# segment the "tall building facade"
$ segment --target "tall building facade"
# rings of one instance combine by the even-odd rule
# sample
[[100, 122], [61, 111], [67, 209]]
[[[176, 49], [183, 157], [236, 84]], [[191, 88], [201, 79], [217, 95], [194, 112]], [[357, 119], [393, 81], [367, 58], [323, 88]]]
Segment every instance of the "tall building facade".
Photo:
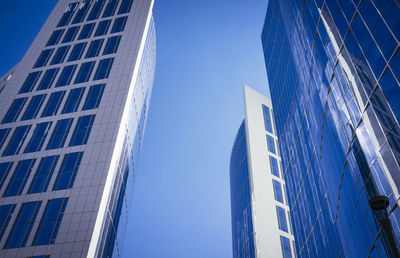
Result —
[[152, 15], [153, 0], [60, 0], [23, 58], [0, 82], [0, 257], [120, 257], [138, 159], [140, 152], [152, 88], [155, 69], [155, 33]]
[[400, 112], [400, 21], [398, 17], [400, 4], [398, 0], [350, 0], [346, 1], [338, 0], [270, 0], [262, 33], [262, 42], [283, 165], [284, 176], [287, 187], [298, 257], [399, 257], [400, 229], [399, 189], [400, 185], [400, 130], [399, 126]]
[[276, 131], [272, 114], [272, 105], [270, 100], [247, 86], [244, 86], [245, 118], [240, 127], [233, 146], [230, 163], [231, 216], [232, 220], [232, 235], [233, 257], [280, 257], [287, 258], [294, 257], [294, 238], [290, 220], [289, 207], [287, 201], [285, 182], [282, 176], [281, 161], [277, 144]]

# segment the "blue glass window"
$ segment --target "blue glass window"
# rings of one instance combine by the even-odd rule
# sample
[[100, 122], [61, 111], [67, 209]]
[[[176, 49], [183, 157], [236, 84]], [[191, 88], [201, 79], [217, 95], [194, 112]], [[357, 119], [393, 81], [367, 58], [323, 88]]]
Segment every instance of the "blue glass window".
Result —
[[8, 225], [10, 218], [11, 218], [16, 206], [15, 204], [7, 204], [9, 205], [4, 205], [0, 206], [0, 240], [1, 240]]
[[58, 121], [55, 127], [53, 132], [46, 149], [49, 150], [63, 147], [69, 131], [73, 121], [72, 117], [68, 119], [63, 119]]
[[127, 18], [127, 16], [123, 16], [125, 17], [120, 17], [116, 19], [115, 20], [115, 21], [112, 28], [111, 33], [115, 33], [122, 32], [124, 29], [126, 24]]
[[92, 41], [90, 45], [86, 54], [85, 58], [89, 58], [98, 56], [99, 53], [103, 43], [104, 39], [100, 39]]
[[0, 129], [0, 149], [1, 149], [11, 129], [9, 128], [3, 128], [5, 129]]
[[290, 243], [289, 239], [285, 238], [287, 237], [281, 236], [280, 235], [281, 241], [281, 246], [282, 250], [283, 258], [290, 258], [292, 257], [291, 252]]
[[278, 218], [279, 228], [279, 229], [283, 231], [288, 232], [288, 225], [287, 223], [286, 214], [285, 210], [281, 207], [277, 206], [276, 209]]
[[58, 27], [64, 26], [68, 24], [72, 17], [76, 8], [77, 8], [79, 2], [73, 2], [75, 3], [71, 3], [66, 10], [60, 20], [57, 26]]
[[54, 50], [55, 49], [47, 49], [42, 51], [33, 67], [34, 68], [42, 67], [46, 65], [52, 54]]
[[109, 0], [107, 5], [106, 6], [105, 10], [103, 14], [103, 18], [113, 16], [117, 7], [118, 3], [118, 0]]
[[62, 43], [70, 42], [74, 40], [77, 33], [79, 29], [79, 26], [76, 26], [69, 28], [66, 33], [63, 39]]
[[265, 130], [271, 133], [273, 133], [272, 127], [272, 123], [271, 118], [270, 111], [268, 107], [264, 105], [262, 105], [263, 109], [264, 120]]
[[59, 171], [55, 182], [53, 188], [53, 190], [60, 190], [72, 188], [77, 171], [78, 172], [80, 164], [83, 154], [83, 152], [76, 152], [74, 153], [70, 153], [65, 155]]
[[90, 133], [95, 117], [95, 115], [88, 115], [79, 118], [72, 136], [71, 139], [69, 146], [74, 146], [86, 144], [89, 137]]
[[80, 59], [81, 58], [86, 46], [86, 42], [82, 42], [82, 43], [75, 44], [68, 59], [68, 61], [75, 61]]
[[27, 135], [29, 131], [31, 126], [29, 125], [24, 125], [26, 126], [21, 126], [16, 128], [14, 133], [9, 141], [8, 145], [5, 149], [3, 153], [3, 156], [8, 156], [12, 155], [17, 154], [22, 146]]
[[91, 4], [91, 0], [86, 0], [81, 3], [80, 4], [78, 8], [77, 12], [72, 22], [72, 24], [76, 24], [82, 22], [84, 20], [87, 13]]
[[60, 105], [65, 94], [65, 91], [59, 91], [51, 94], [48, 101], [46, 106], [45, 107], [41, 116], [41, 117], [45, 117], [52, 116], [56, 114]]
[[14, 196], [22, 194], [24, 187], [34, 165], [36, 160], [34, 159], [27, 159], [19, 162], [11, 178], [5, 191], [3, 196], [5, 197]]
[[19, 92], [20, 93], [26, 93], [32, 91], [42, 72], [41, 71], [37, 71], [37, 72], [30, 73], [26, 79]]
[[59, 156], [50, 156], [42, 158], [39, 165], [37, 169], [34, 177], [28, 191], [28, 194], [43, 192], [47, 191], [47, 188], [59, 158]]
[[269, 156], [271, 169], [271, 173], [277, 177], [279, 177], [279, 173], [278, 162], [275, 157]]
[[47, 70], [44, 75], [39, 85], [38, 86], [37, 90], [43, 90], [51, 88], [51, 86], [59, 70], [59, 68], [53, 68], [48, 70]]
[[98, 26], [95, 33], [95, 36], [101, 36], [107, 34], [111, 21], [112, 20], [103, 20], [105, 21], [101, 21]]
[[102, 97], [103, 91], [104, 93], [105, 84], [99, 84], [95, 85], [90, 87], [90, 88], [84, 104], [82, 110], [88, 110], [96, 108], [99, 106]]
[[277, 182], [279, 181], [273, 179], [273, 183], [275, 199], [280, 202], [283, 203], [284, 203], [283, 199], [283, 195], [281, 186], [280, 182]]
[[77, 65], [71, 65], [64, 67], [56, 84], [55, 87], [60, 87], [69, 85], [71, 81], [75, 71], [77, 67]]
[[58, 48], [50, 64], [52, 65], [57, 64], [59, 64], [63, 62], [65, 58], [70, 47], [71, 46], [63, 46]]
[[58, 44], [59, 41], [64, 31], [64, 29], [58, 29], [60, 30], [55, 30], [50, 37], [46, 45], [46, 46], [50, 46]]
[[270, 152], [276, 154], [275, 142], [273, 137], [269, 135], [267, 135], [268, 149]]
[[105, 48], [103, 52], [103, 55], [112, 54], [117, 52], [118, 48], [121, 38], [121, 36], [113, 36], [115, 37], [110, 37], [107, 41]]
[[47, 204], [34, 239], [32, 245], [33, 246], [54, 244], [57, 234], [64, 212], [65, 208], [67, 204], [68, 198], [59, 198], [57, 199], [49, 200]]
[[122, 0], [122, 2], [120, 8], [118, 12], [118, 14], [122, 14], [127, 13], [130, 11], [133, 1], [134, 0]]
[[86, 88], [82, 87], [80, 88], [76, 88], [70, 91], [70, 92], [65, 103], [64, 107], [62, 111], [62, 114], [74, 112], [78, 110], [79, 105], [84, 93], [85, 89]]
[[90, 61], [92, 62], [87, 62], [82, 64], [79, 71], [77, 76], [75, 80], [76, 85], [78, 83], [88, 82], [86, 81], [88, 81], [90, 77], [94, 67], [95, 61]]
[[10, 123], [16, 121], [27, 100], [26, 96], [25, 98], [18, 98], [13, 101], [10, 107], [7, 112], [2, 121], [3, 125], [5, 123]]
[[7, 162], [3, 163], [0, 163], [0, 190], [3, 185], [5, 180], [6, 179], [13, 164], [12, 162]]
[[95, 74], [93, 80], [96, 80], [107, 79], [111, 70], [114, 59], [115, 58], [107, 58], [109, 59], [104, 59], [100, 61]]
[[89, 38], [91, 35], [95, 25], [95, 23], [91, 23], [84, 25], [78, 38], [79, 40]]
[[24, 153], [28, 153], [40, 151], [51, 127], [52, 123], [53, 122], [42, 122], [44, 123], [39, 123], [36, 127], [31, 138], [26, 147]]
[[98, 18], [101, 12], [105, 2], [105, 0], [94, 0], [94, 5], [91, 11], [87, 20], [90, 21], [90, 20], [94, 20]]
[[31, 119], [36, 118], [37, 115], [46, 97], [46, 94], [43, 94], [39, 95], [33, 96], [28, 106], [27, 107], [25, 112], [21, 119], [22, 120], [27, 120]]
[[6, 243], [4, 247], [5, 249], [12, 248], [16, 248], [20, 247], [25, 246], [26, 242], [29, 237], [33, 224], [36, 218], [38, 212], [41, 205], [41, 201], [35, 201], [31, 202], [23, 203], [21, 207], [12, 229], [9, 235]]

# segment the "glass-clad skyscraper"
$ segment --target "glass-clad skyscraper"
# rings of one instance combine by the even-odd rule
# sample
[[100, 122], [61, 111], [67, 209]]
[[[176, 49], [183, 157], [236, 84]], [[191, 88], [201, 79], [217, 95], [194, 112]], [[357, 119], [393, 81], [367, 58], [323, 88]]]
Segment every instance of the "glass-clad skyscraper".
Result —
[[153, 0], [60, 0], [23, 58], [0, 82], [0, 257], [120, 257], [138, 159], [140, 152], [151, 93], [155, 68], [155, 33], [152, 15]]
[[289, 213], [289, 208], [287, 200], [285, 182], [282, 176], [281, 164], [277, 143], [276, 131], [272, 114], [272, 106], [271, 101], [248, 86], [244, 86], [245, 118], [238, 131], [232, 150], [230, 162], [231, 217], [232, 221], [232, 235], [233, 257], [237, 258], [244, 257], [280, 257], [287, 258], [294, 257], [294, 240]]
[[400, 3], [396, 0], [270, 0], [262, 33], [262, 41], [283, 164], [283, 169], [287, 186], [297, 253], [299, 257], [399, 257], [400, 229], [399, 189], [400, 185], [400, 130], [399, 126], [400, 112], [400, 18]]

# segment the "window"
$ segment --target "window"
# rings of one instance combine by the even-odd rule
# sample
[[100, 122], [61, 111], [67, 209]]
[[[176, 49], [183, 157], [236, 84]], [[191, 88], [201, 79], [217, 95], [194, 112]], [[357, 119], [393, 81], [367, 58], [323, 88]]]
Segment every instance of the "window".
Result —
[[268, 149], [271, 153], [276, 154], [275, 142], [273, 137], [269, 135], [267, 135], [267, 137]]
[[118, 12], [118, 14], [122, 14], [127, 13], [130, 11], [133, 1], [134, 0], [122, 0], [122, 2], [120, 8]]
[[78, 38], [79, 40], [88, 38], [90, 37], [95, 25], [95, 23], [91, 23], [84, 25]]
[[271, 133], [273, 133], [272, 127], [272, 123], [271, 119], [270, 110], [267, 106], [263, 105], [262, 104], [264, 119], [265, 130]]
[[37, 71], [37, 72], [30, 73], [26, 79], [19, 92], [20, 93], [26, 93], [32, 91], [41, 74], [41, 71]]
[[73, 120], [74, 119], [71, 118], [67, 119], [59, 120], [56, 125], [53, 132], [46, 149], [49, 150], [63, 147], [69, 131], [72, 124]]
[[275, 157], [270, 156], [269, 159], [270, 159], [271, 173], [277, 177], [279, 177], [279, 173], [278, 162]]
[[16, 128], [14, 133], [9, 141], [8, 145], [4, 151], [3, 154], [3, 156], [8, 156], [12, 155], [17, 154], [22, 146], [27, 135], [29, 131], [31, 126], [29, 125], [24, 125], [26, 126], [21, 126]]
[[83, 152], [77, 152], [73, 153], [70, 153], [65, 155], [53, 187], [53, 190], [60, 190], [72, 188], [77, 172], [79, 169], [80, 164], [83, 154]]
[[114, 58], [107, 58], [109, 59], [105, 59], [101, 60], [98, 66], [93, 80], [96, 80], [107, 79], [109, 75], [113, 62]]
[[4, 205], [0, 206], [0, 240], [1, 240], [8, 225], [10, 218], [11, 218], [16, 206], [15, 204], [7, 204], [9, 205]]
[[54, 156], [50, 156], [42, 158], [39, 165], [37, 169], [34, 177], [28, 191], [28, 194], [43, 192], [47, 191], [47, 188], [49, 184], [51, 178], [54, 171], [59, 158], [59, 156], [52, 155]]
[[70, 42], [73, 41], [79, 29], [79, 26], [75, 26], [70, 28], [69, 28], [66, 33], [63, 39], [62, 43]]
[[61, 113], [63, 114], [68, 113], [74, 112], [78, 110], [79, 105], [84, 93], [85, 89], [86, 88], [82, 87], [80, 88], [76, 88], [70, 91], [69, 95], [68, 96], [63, 109]]
[[0, 190], [3, 185], [5, 180], [6, 179], [13, 164], [12, 162], [7, 162], [3, 163], [0, 163]]
[[22, 120], [27, 120], [31, 119], [36, 118], [37, 115], [46, 97], [46, 94], [43, 94], [39, 95], [33, 96], [28, 106], [27, 107], [25, 112], [21, 119]]
[[18, 98], [13, 101], [10, 107], [7, 112], [2, 121], [3, 125], [5, 123], [10, 123], [16, 121], [27, 100], [26, 96], [25, 98]]
[[86, 46], [86, 42], [81, 43], [75, 44], [68, 59], [68, 61], [74, 61], [79, 60], [82, 56], [83, 53]]
[[11, 129], [9, 128], [3, 128], [5, 129], [0, 129], [0, 149], [1, 149]]
[[77, 14], [75, 16], [72, 22], [72, 24], [76, 24], [82, 22], [84, 20], [89, 8], [91, 4], [91, 0], [86, 0], [82, 2], [81, 2], [78, 8]]
[[107, 5], [103, 14], [103, 18], [113, 16], [117, 7], [118, 3], [118, 0], [109, 0]]
[[51, 127], [52, 123], [53, 122], [42, 122], [44, 123], [39, 123], [36, 127], [31, 138], [26, 147], [24, 153], [28, 153], [40, 151]]
[[105, 1], [106, 0], [94, 0], [94, 4], [92, 9], [87, 20], [90, 21], [90, 20], [94, 20], [98, 18], [104, 5]]
[[286, 214], [285, 210], [281, 207], [277, 206], [276, 208], [278, 220], [279, 225], [279, 229], [283, 231], [288, 232], [288, 227], [286, 218]]
[[104, 93], [105, 84], [99, 84], [95, 85], [90, 87], [90, 88], [84, 104], [82, 110], [88, 110], [96, 108], [99, 106], [102, 97], [103, 91]]
[[72, 17], [75, 10], [78, 5], [78, 2], [75, 2], [70, 4], [61, 18], [57, 26], [58, 27], [64, 26], [67, 25]]
[[54, 50], [55, 49], [47, 49], [42, 51], [33, 67], [34, 68], [42, 67], [46, 65], [52, 54]]
[[64, 67], [58, 80], [55, 86], [56, 87], [60, 87], [69, 85], [71, 81], [75, 71], [77, 67], [77, 65], [70, 65], [65, 67]]
[[59, 70], [59, 68], [53, 68], [48, 70], [47, 70], [44, 75], [39, 85], [38, 86], [37, 90], [43, 90], [51, 88], [51, 86]]
[[100, 22], [95, 33], [95, 36], [101, 36], [107, 34], [111, 21], [112, 20], [105, 20]]
[[36, 201], [32, 202], [22, 203], [20, 210], [4, 247], [5, 249], [12, 248], [16, 248], [20, 247], [25, 246], [27, 239], [28, 239], [34, 222], [41, 205], [41, 201]]
[[16, 196], [22, 194], [24, 187], [34, 165], [36, 160], [34, 159], [27, 159], [19, 162], [12, 176], [4, 193], [3, 197]]
[[283, 199], [283, 195], [281, 186], [280, 182], [277, 182], [279, 181], [273, 179], [273, 183], [275, 199], [276, 200], [282, 203], [284, 203]]
[[123, 16], [125, 17], [120, 17], [116, 19], [115, 20], [112, 28], [111, 33], [115, 33], [122, 32], [124, 29], [126, 24], [127, 18], [127, 16]]
[[287, 237], [281, 236], [280, 235], [281, 242], [281, 246], [282, 250], [283, 258], [290, 258], [292, 257], [291, 252], [290, 243], [289, 239], [285, 238]]
[[113, 36], [115, 37], [110, 37], [107, 41], [105, 48], [103, 52], [103, 55], [111, 54], [116, 53], [121, 39], [121, 36]]
[[52, 116], [56, 114], [60, 105], [65, 94], [65, 91], [59, 91], [51, 94], [48, 101], [46, 106], [45, 107], [41, 116], [41, 117], [45, 117]]
[[63, 62], [65, 58], [70, 47], [71, 46], [63, 46], [59, 48], [58, 48], [50, 64], [52, 65], [57, 64], [59, 64]]
[[61, 29], [54, 31], [50, 37], [46, 45], [46, 46], [50, 46], [58, 44], [59, 41], [64, 31], [64, 29]]
[[95, 62], [96, 61], [91, 61], [93, 62], [87, 62], [82, 64], [79, 71], [77, 76], [75, 80], [76, 85], [78, 83], [80, 83], [87, 82], [89, 79], [91, 75]]
[[69, 146], [74, 146], [86, 144], [95, 118], [95, 115], [88, 115], [79, 118], [72, 136], [71, 139]]
[[33, 246], [54, 244], [57, 234], [64, 212], [66, 206], [69, 198], [59, 198], [57, 199], [49, 200], [47, 204], [42, 217], [34, 239], [32, 245]]
[[100, 39], [92, 41], [90, 45], [86, 54], [85, 58], [89, 58], [98, 56], [99, 53], [103, 43], [104, 39]]

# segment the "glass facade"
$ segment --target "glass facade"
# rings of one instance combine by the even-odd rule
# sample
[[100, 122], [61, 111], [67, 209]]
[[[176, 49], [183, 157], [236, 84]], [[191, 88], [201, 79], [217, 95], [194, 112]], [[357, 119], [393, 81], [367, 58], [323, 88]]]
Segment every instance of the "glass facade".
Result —
[[[298, 257], [400, 257], [400, 211], [398, 207], [400, 179], [400, 130], [399, 126], [400, 110], [399, 58], [400, 22], [398, 18], [400, 7], [397, 1], [365, 0], [361, 1], [319, 0], [302, 1], [298, 0], [270, 0], [262, 33], [262, 42], [283, 166]], [[282, 246], [286, 246], [286, 241], [282, 241]]]

